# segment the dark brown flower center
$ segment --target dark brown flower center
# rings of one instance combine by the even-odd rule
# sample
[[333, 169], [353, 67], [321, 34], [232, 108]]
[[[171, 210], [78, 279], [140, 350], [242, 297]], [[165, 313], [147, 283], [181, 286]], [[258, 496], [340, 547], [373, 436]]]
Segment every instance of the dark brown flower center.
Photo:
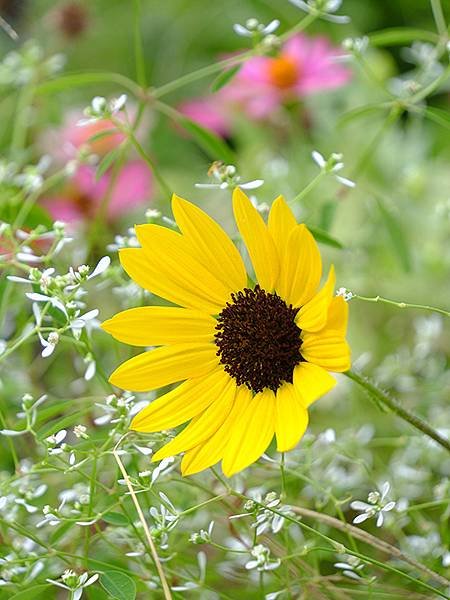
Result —
[[254, 290], [247, 288], [233, 295], [232, 299], [220, 313], [216, 327], [215, 342], [218, 348], [217, 354], [226, 371], [235, 379], [238, 385], [244, 384], [256, 393], [268, 388], [275, 392], [283, 382], [292, 382], [294, 367], [303, 360], [300, 351], [301, 341], [300, 337], [301, 329], [295, 324], [295, 318], [299, 309], [286, 304], [276, 293], [268, 293], [257, 285]]

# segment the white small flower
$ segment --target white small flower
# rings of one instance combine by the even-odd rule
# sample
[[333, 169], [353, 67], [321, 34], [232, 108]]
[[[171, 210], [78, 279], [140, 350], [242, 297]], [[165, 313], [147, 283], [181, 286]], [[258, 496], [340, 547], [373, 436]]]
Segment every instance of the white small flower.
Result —
[[86, 118], [78, 121], [77, 125], [81, 127], [95, 122], [99, 120], [108, 119], [116, 115], [116, 114], [124, 109], [127, 99], [126, 93], [120, 96], [112, 99], [108, 102], [104, 97], [97, 96], [91, 101], [91, 105], [86, 108], [83, 112]]
[[357, 38], [347, 38], [343, 40], [342, 45], [343, 48], [348, 51], [355, 54], [363, 54], [367, 49], [369, 45], [369, 40], [368, 36]]
[[370, 518], [377, 516], [376, 525], [380, 528], [384, 522], [384, 513], [391, 511], [396, 506], [396, 502], [392, 501], [385, 502], [386, 497], [389, 492], [390, 488], [389, 482], [385, 482], [380, 491], [373, 491], [368, 494], [368, 503], [359, 501], [355, 501], [351, 502], [350, 507], [354, 510], [362, 512], [353, 519], [353, 523], [357, 524], [361, 523]]
[[259, 179], [246, 182], [241, 182], [241, 178], [237, 173], [237, 168], [233, 165], [226, 165], [220, 162], [214, 162], [211, 166], [208, 172], [209, 177], [217, 182], [215, 183], [208, 183], [206, 184], [196, 183], [194, 187], [206, 189], [232, 189], [238, 186], [243, 189], [256, 189], [264, 184], [264, 180]]
[[233, 24], [233, 29], [236, 34], [242, 37], [254, 38], [261, 39], [261, 38], [274, 33], [278, 28], [280, 24], [280, 21], [276, 19], [271, 21], [268, 25], [264, 25], [260, 23], [257, 19], [251, 18], [246, 21], [245, 26], [238, 24]]
[[87, 429], [84, 425], [80, 424], [74, 427], [73, 432], [75, 436], [79, 439], [81, 438], [83, 439], [87, 439], [90, 437], [86, 434]]
[[342, 162], [343, 156], [342, 154], [332, 153], [328, 159], [326, 160], [321, 153], [316, 150], [312, 152], [312, 157], [314, 161], [318, 165], [322, 172], [333, 175], [337, 181], [346, 186], [353, 188], [356, 184], [352, 181], [348, 179], [337, 174], [337, 172], [341, 171], [345, 164]]
[[259, 571], [269, 571], [278, 568], [281, 563], [280, 559], [271, 559], [270, 554], [270, 550], [268, 547], [261, 544], [258, 544], [252, 548], [251, 552], [250, 552], [254, 559], [247, 562], [245, 566], [247, 570], [257, 569]]
[[354, 294], [352, 292], [348, 290], [344, 287], [340, 287], [336, 292], [336, 296], [340, 296], [343, 297], [346, 302], [350, 301], [354, 296]]
[[343, 15], [337, 15], [333, 14], [340, 8], [343, 0], [288, 0], [296, 7], [310, 14], [318, 16], [325, 20], [339, 24], [348, 24], [351, 20], [349, 16]]

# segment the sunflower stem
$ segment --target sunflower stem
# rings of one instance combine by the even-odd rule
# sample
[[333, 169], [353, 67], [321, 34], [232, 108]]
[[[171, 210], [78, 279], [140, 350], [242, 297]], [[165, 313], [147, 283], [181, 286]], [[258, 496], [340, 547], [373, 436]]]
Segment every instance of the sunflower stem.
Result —
[[450, 452], [450, 441], [433, 428], [421, 418], [405, 408], [397, 401], [381, 390], [366, 377], [353, 371], [348, 371], [344, 374], [349, 378], [357, 383], [366, 390], [369, 395], [380, 404], [388, 408], [398, 416], [433, 440], [446, 450]]
[[379, 296], [371, 297], [366, 297], [355, 294], [351, 297], [361, 300], [369, 302], [379, 303], [383, 303], [393, 305], [399, 308], [412, 308], [426, 310], [438, 313], [450, 317], [450, 312], [443, 309], [427, 305], [393, 301]]

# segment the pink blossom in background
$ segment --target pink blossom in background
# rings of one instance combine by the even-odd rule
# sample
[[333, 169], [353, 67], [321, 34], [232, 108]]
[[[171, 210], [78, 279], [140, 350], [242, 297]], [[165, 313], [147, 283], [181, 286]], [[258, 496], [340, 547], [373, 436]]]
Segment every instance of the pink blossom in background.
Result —
[[[54, 219], [70, 223], [88, 220], [95, 216], [100, 207], [111, 181], [111, 172], [106, 173], [97, 181], [94, 166], [82, 165], [77, 170], [60, 195], [41, 199], [41, 203], [50, 213]], [[136, 207], [150, 200], [153, 191], [152, 176], [147, 164], [142, 161], [136, 160], [130, 162], [123, 166], [116, 180], [107, 209], [107, 217], [111, 222], [128, 213]]]
[[101, 157], [116, 147], [123, 141], [125, 136], [119, 132], [114, 132], [91, 142], [87, 141], [93, 136], [103, 131], [114, 130], [114, 125], [108, 120], [100, 120], [81, 127], [77, 125], [78, 121], [84, 116], [81, 110], [72, 110], [67, 113], [61, 126], [59, 127], [47, 130], [39, 139], [39, 145], [43, 151], [50, 156], [56, 164], [64, 164], [68, 161], [76, 157], [81, 146], [88, 146], [91, 152]]
[[213, 95], [186, 103], [179, 108], [182, 112], [203, 126], [209, 127], [222, 136], [230, 133], [232, 112], [243, 111], [249, 119], [260, 120], [267, 119], [281, 106], [286, 102], [300, 99], [313, 94], [345, 85], [351, 79], [351, 71], [335, 60], [342, 53], [324, 37], [311, 37], [301, 34], [297, 34], [289, 39], [280, 49], [278, 56], [272, 57], [255, 57], [246, 61], [238, 73], [229, 84]]
[[178, 109], [182, 114], [199, 124], [213, 131], [219, 135], [225, 137], [229, 134], [231, 127], [231, 117], [225, 101], [221, 95], [211, 95], [206, 97], [187, 101], [181, 104]]
[[289, 39], [280, 50], [279, 55], [275, 57], [255, 57], [245, 62], [242, 68], [229, 86], [223, 88], [222, 93], [229, 101], [242, 107], [250, 118], [262, 119], [268, 116], [283, 103], [290, 100], [300, 99], [318, 92], [342, 86], [350, 80], [351, 72], [335, 60], [340, 51], [333, 47], [325, 37], [309, 37], [299, 34]]

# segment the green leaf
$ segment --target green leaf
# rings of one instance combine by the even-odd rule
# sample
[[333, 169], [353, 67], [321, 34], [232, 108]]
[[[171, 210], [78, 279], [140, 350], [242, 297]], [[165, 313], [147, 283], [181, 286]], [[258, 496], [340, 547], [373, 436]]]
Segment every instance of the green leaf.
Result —
[[369, 34], [370, 44], [374, 46], [380, 46], [401, 45], [410, 43], [417, 40], [426, 41], [433, 43], [437, 43], [439, 41], [439, 37], [436, 33], [418, 29], [400, 27], [402, 28], [389, 28]]
[[350, 122], [358, 118], [368, 116], [386, 109], [391, 105], [384, 103], [375, 103], [357, 107], [344, 113], [338, 120], [337, 125], [339, 127], [346, 125]]
[[53, 434], [62, 429], [66, 429], [80, 422], [80, 421], [85, 415], [89, 408], [85, 408], [87, 409], [77, 411], [55, 422], [48, 424], [38, 432], [38, 436], [41, 440]]
[[318, 242], [340, 249], [344, 249], [344, 245], [335, 238], [330, 235], [325, 231], [321, 229], [316, 227], [312, 227], [308, 225], [308, 228]]
[[411, 259], [408, 244], [403, 230], [397, 218], [380, 197], [376, 197], [376, 199], [383, 221], [399, 260], [404, 270], [408, 273], [411, 269]]
[[52, 94], [58, 92], [69, 90], [74, 88], [98, 84], [99, 83], [112, 83], [128, 90], [136, 95], [140, 94], [140, 87], [134, 82], [121, 74], [110, 72], [78, 72], [66, 74], [62, 76], [45, 82], [39, 85], [36, 90], [38, 94]]
[[35, 586], [29, 587], [25, 590], [19, 592], [13, 596], [10, 596], [10, 600], [37, 600], [43, 593], [48, 591], [49, 589], [53, 587], [51, 584], [41, 584]]
[[98, 165], [96, 171], [96, 180], [98, 181], [112, 165], [119, 157], [122, 151], [122, 147], [118, 146], [106, 154], [102, 159]]
[[121, 513], [115, 512], [111, 512], [107, 513], [102, 517], [105, 522], [109, 524], [120, 526], [124, 526], [129, 525], [129, 521], [127, 517]]
[[437, 108], [426, 107], [422, 113], [429, 119], [450, 130], [450, 115], [447, 111]]
[[[36, 202], [30, 209], [22, 225], [22, 227], [33, 229], [40, 225], [42, 225], [50, 229], [52, 225], [53, 221], [46, 210]], [[13, 222], [22, 206], [22, 203], [14, 205], [6, 199], [2, 198], [3, 202], [0, 201], [0, 219], [9, 222]]]
[[211, 91], [216, 92], [222, 88], [230, 82], [237, 74], [241, 70], [242, 65], [235, 65], [235, 66], [220, 73], [215, 80], [211, 83]]
[[235, 161], [234, 153], [222, 139], [210, 130], [206, 129], [193, 121], [183, 116], [179, 118], [179, 122], [193, 137], [197, 142], [205, 151], [209, 155], [212, 160], [221, 160], [227, 163], [233, 164]]
[[136, 586], [133, 580], [127, 575], [118, 571], [108, 571], [101, 574], [100, 582], [103, 588], [114, 598], [118, 600], [134, 600], [136, 596]]
[[120, 131], [116, 128], [113, 128], [109, 129], [103, 130], [89, 137], [88, 140], [90, 142], [94, 142], [103, 138], [117, 134]]

